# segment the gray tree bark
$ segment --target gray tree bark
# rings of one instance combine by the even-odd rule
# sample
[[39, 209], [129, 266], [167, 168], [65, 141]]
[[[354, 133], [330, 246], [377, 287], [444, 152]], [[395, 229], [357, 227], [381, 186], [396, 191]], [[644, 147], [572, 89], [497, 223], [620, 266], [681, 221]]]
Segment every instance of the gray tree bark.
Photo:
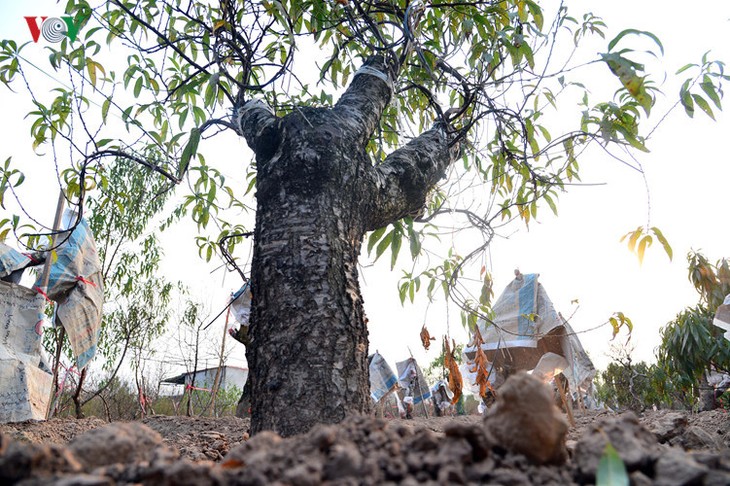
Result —
[[286, 436], [305, 432], [317, 423], [337, 423], [349, 415], [368, 413], [370, 404], [367, 361], [368, 334], [358, 278], [357, 264], [364, 234], [422, 209], [427, 195], [457, 155], [458, 145], [450, 146], [446, 131], [440, 127], [430, 129], [375, 166], [364, 150], [389, 100], [398, 67], [378, 55], [365, 62], [369, 69], [356, 75], [346, 92], [332, 109], [302, 107], [279, 119], [262, 102], [250, 101], [237, 107], [237, 126], [257, 157], [257, 210], [252, 271], [253, 298], [247, 350], [252, 433], [270, 429]]

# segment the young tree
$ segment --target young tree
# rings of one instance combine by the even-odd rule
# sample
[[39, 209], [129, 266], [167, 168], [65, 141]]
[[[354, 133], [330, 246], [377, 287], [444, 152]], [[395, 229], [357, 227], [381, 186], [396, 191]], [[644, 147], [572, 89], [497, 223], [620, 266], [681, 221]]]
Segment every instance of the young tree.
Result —
[[[190, 214], [201, 231], [214, 221], [220, 234], [199, 236], [200, 252], [210, 260], [221, 237], [240, 235], [247, 228], [227, 220], [225, 206], [246, 209], [240, 190], [227, 187], [225, 177], [199, 153], [214, 130], [228, 129], [244, 139], [256, 156], [249, 169], [249, 191], [255, 187], [256, 213], [252, 275], [253, 302], [247, 349], [253, 432], [269, 428], [288, 435], [303, 432], [318, 422], [335, 422], [368, 409], [367, 331], [357, 267], [363, 239], [371, 231], [367, 246], [379, 256], [389, 249], [394, 265], [405, 239], [414, 258], [420, 254], [423, 240], [444, 217], [458, 217], [481, 232], [484, 240], [466, 258], [451, 253], [445, 262], [407, 276], [400, 293], [412, 299], [424, 279], [430, 297], [437, 284], [474, 319], [487, 310], [488, 298], [468, 300], [456, 283], [467, 262], [484, 253], [498, 225], [518, 218], [529, 224], [543, 202], [554, 210], [558, 193], [579, 177], [578, 157], [589, 142], [647, 150], [638, 124], [651, 113], [655, 88], [624, 39], [636, 35], [649, 39], [658, 55], [664, 48], [652, 34], [634, 30], [621, 32], [591, 64], [600, 63], [615, 76], [618, 90], [612, 101], [592, 102], [584, 85], [570, 79], [575, 69], [573, 51], [591, 34], [603, 36], [604, 22], [589, 13], [579, 22], [562, 6], [544, 9], [534, 0], [451, 2], [336, 0], [195, 1], [165, 0], [88, 2], [68, 0], [66, 10], [80, 30], [50, 48], [49, 64], [74, 87], [57, 87], [50, 98], [33, 92], [17, 42], [5, 41], [0, 56], [0, 79], [8, 85], [21, 76], [33, 98], [33, 147], [70, 145], [75, 166], [64, 174], [71, 196], [82, 200], [85, 191], [105, 178], [99, 167], [122, 156], [151, 169], [175, 184], [186, 180], [191, 190], [172, 217]], [[688, 112], [696, 106], [709, 113], [720, 105], [723, 64], [703, 59], [682, 89], [681, 101]], [[577, 129], [554, 136], [545, 124], [560, 94], [581, 92]], [[22, 183], [13, 166], [5, 166], [2, 189]], [[644, 248], [648, 237], [640, 231], [632, 240]], [[567, 54], [560, 57], [555, 46], [567, 40]], [[129, 136], [120, 137], [118, 116]], [[316, 67], [323, 90], [311, 77]], [[89, 109], [92, 97], [101, 109]], [[127, 57], [123, 67], [113, 60]], [[228, 238], [230, 252], [237, 238]]]
[[598, 400], [614, 410], [620, 410], [629, 409], [639, 413], [653, 406], [662, 407], [671, 406], [675, 401], [679, 401], [683, 395], [674, 388], [671, 378], [663, 367], [657, 364], [648, 364], [642, 361], [637, 363], [632, 358], [633, 346], [624, 345], [622, 346], [612, 346], [611, 361], [605, 371], [600, 372], [596, 384], [596, 396]]
[[715, 371], [730, 373], [730, 343], [723, 335], [723, 330], [713, 325], [713, 320], [717, 307], [722, 304], [724, 297], [730, 293], [730, 260], [722, 259], [713, 265], [705, 256], [697, 252], [691, 252], [688, 256], [689, 279], [700, 295], [700, 301], [695, 307], [687, 308], [680, 313], [660, 331], [662, 340], [656, 352], [659, 365], [664, 368], [676, 386], [690, 396], [703, 399], [703, 408], [707, 409], [712, 408], [713, 397], [711, 392], [707, 397], [701, 397], [700, 388], [709, 389], [707, 378], [710, 372]]
[[[103, 316], [99, 342], [100, 358], [103, 362], [103, 369], [110, 374], [101, 386], [105, 386], [112, 381], [124, 363], [130, 363], [139, 384], [140, 353], [150, 350], [150, 343], [164, 331], [170, 314], [169, 303], [173, 285], [165, 279], [157, 276], [162, 254], [156, 235], [145, 233], [151, 220], [160, 212], [170, 194], [163, 191], [164, 181], [152, 175], [152, 170], [137, 167], [133, 162], [123, 159], [105, 169], [104, 185], [86, 200], [89, 225], [95, 237], [101, 262], [107, 305]], [[78, 417], [82, 406], [100, 394], [101, 388], [81, 394], [86, 375], [85, 369], [78, 383], [74, 400]]]
[[[188, 299], [184, 305], [184, 311], [182, 316], [180, 316], [181, 325], [178, 330], [180, 334], [178, 344], [183, 355], [190, 357], [185, 359], [186, 372], [191, 375], [191, 379], [190, 383], [185, 382], [185, 393], [187, 394], [186, 411], [186, 416], [192, 416], [194, 408], [193, 400], [195, 396], [200, 401], [200, 395], [197, 391], [197, 387], [204, 385], [196, 382], [196, 378], [202, 360], [201, 353], [201, 334], [209, 316], [203, 309], [201, 304]], [[198, 408], [203, 409], [202, 405]]]

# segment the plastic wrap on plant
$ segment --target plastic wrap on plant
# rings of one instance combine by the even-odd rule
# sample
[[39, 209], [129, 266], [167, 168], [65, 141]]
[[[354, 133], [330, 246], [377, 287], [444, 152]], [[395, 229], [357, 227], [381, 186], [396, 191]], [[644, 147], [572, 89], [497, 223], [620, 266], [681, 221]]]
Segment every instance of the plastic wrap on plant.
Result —
[[44, 420], [51, 386], [51, 375], [43, 365], [41, 359], [41, 340], [40, 325], [43, 319], [43, 310], [45, 303], [43, 296], [32, 290], [12, 283], [0, 281], [0, 384], [0, 422], [15, 422], [33, 419]]
[[249, 327], [249, 322], [251, 309], [252, 295], [250, 282], [246, 282], [243, 287], [234, 293], [231, 298], [231, 310], [236, 321], [244, 327]]
[[723, 329], [725, 331], [724, 336], [726, 339], [730, 340], [730, 293], [725, 298], [723, 304], [718, 307], [716, 313], [713, 323], [716, 326]]
[[415, 359], [412, 357], [404, 361], [396, 363], [398, 375], [398, 380], [400, 384], [406, 391], [406, 396], [412, 396], [414, 404], [418, 404], [422, 401], [431, 398], [431, 393], [429, 388]]
[[[5, 244], [0, 241], [0, 278], [5, 279], [15, 272], [23, 269], [28, 266], [31, 262], [30, 258]], [[12, 283], [18, 283], [19, 279], [19, 274], [18, 279], [14, 279]]]
[[[479, 332], [484, 342], [481, 346], [490, 361], [499, 366], [506, 364], [512, 370], [532, 370], [546, 353], [554, 353], [565, 358], [567, 365], [562, 371], [573, 390], [584, 389], [588, 387], [596, 373], [595, 368], [570, 324], [557, 312], [545, 289], [538, 281], [539, 274], [518, 274], [506, 288], [493, 307], [494, 316], [492, 325], [483, 320], [478, 323]], [[465, 347], [464, 352], [468, 359], [473, 359], [476, 349], [474, 345]]]
[[372, 398], [376, 403], [396, 387], [397, 383], [397, 378], [388, 364], [382, 356], [377, 352], [371, 357], [369, 366], [370, 384], [370, 393]]
[[[103, 283], [101, 273], [101, 266], [92, 233], [86, 221], [82, 218], [71, 231], [58, 235], [56, 241], [61, 243], [56, 250], [56, 258], [51, 267], [46, 293], [49, 298], [58, 302], [57, 318], [66, 331], [79, 369], [83, 368], [93, 357], [96, 351], [101, 323], [103, 299]], [[75, 221], [73, 214], [67, 212], [65, 219]], [[34, 286], [41, 289], [42, 283], [40, 277]]]

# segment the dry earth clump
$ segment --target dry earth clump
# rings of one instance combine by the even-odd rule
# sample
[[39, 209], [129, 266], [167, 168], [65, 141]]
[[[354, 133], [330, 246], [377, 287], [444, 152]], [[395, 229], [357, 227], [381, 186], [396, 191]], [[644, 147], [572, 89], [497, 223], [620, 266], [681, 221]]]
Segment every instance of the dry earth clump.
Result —
[[[565, 420], [556, 410], [536, 404], [544, 395], [540, 386], [524, 376], [503, 386], [498, 404], [483, 421], [476, 417], [420, 422], [354, 417], [338, 425], [320, 426], [306, 434], [285, 439], [272, 432], [263, 432], [247, 440], [246, 421], [160, 417], [141, 423], [108, 424], [76, 435], [67, 445], [27, 442], [29, 431], [25, 440], [9, 437], [7, 426], [0, 427], [0, 475], [0, 484], [44, 485], [167, 484], [223, 485], [410, 484], [450, 484], [553, 485], [594, 484], [601, 454], [610, 440], [626, 465], [632, 485], [730, 485], [730, 451], [726, 443], [730, 421], [721, 411], [705, 418], [676, 412], [659, 413], [654, 421], [628, 414], [618, 416], [610, 414], [579, 418], [579, 430], [571, 430], [566, 442]], [[16, 438], [23, 425], [13, 424]]]

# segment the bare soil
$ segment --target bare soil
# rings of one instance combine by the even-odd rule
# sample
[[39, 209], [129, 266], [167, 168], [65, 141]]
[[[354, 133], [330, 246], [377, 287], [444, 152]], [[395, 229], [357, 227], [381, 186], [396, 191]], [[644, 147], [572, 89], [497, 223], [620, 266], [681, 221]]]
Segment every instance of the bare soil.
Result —
[[[249, 420], [232, 417], [218, 418], [155, 416], [136, 422], [107, 423], [99, 419], [53, 419], [49, 421], [0, 424], [0, 484], [46, 485], [159, 484], [230, 484], [253, 485], [278, 484], [306, 485], [325, 484], [484, 484], [522, 485], [541, 484], [595, 484], [599, 460], [608, 441], [616, 448], [627, 469], [631, 485], [730, 485], [730, 416], [724, 410], [696, 413], [669, 411], [649, 411], [640, 415], [606, 412], [576, 412], [576, 426], [568, 428], [556, 454], [542, 454], [551, 441], [543, 436], [547, 425], [541, 421], [532, 430], [527, 417], [516, 406], [503, 404], [505, 417], [490, 411], [490, 417], [468, 416], [385, 420], [359, 416], [335, 426], [319, 426], [309, 433], [286, 439], [268, 431], [249, 438]], [[514, 436], [498, 438], [500, 426]]]

